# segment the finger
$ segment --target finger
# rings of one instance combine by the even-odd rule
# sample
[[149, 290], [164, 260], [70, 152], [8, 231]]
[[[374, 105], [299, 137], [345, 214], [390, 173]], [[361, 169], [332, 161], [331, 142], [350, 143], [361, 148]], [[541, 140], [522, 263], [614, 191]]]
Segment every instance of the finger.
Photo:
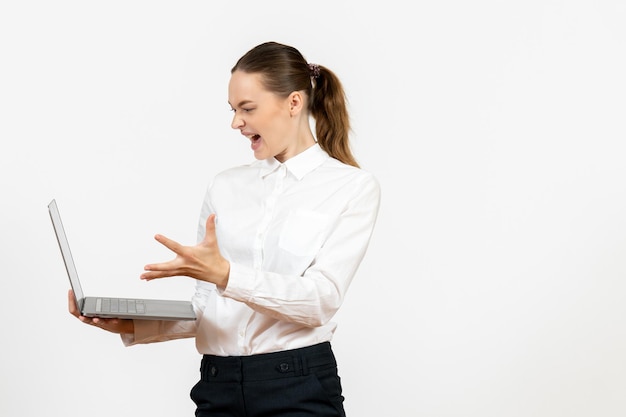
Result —
[[178, 273], [180, 269], [180, 259], [176, 258], [167, 262], [152, 264], [148, 264], [144, 266], [144, 276], [146, 272], [160, 273], [165, 275], [161, 276], [170, 276], [174, 275]]
[[156, 240], [160, 243], [165, 246], [169, 249], [178, 254], [182, 247], [179, 243], [164, 236], [159, 234], [155, 235], [155, 240]]
[[116, 319], [107, 319], [96, 317], [94, 317], [89, 324], [90, 324], [98, 328], [109, 331], [115, 327]]
[[92, 319], [92, 323], [99, 326], [105, 326], [113, 324], [115, 324], [120, 320], [116, 318], [111, 318], [93, 317]]
[[174, 260], [166, 262], [153, 264], [148, 264], [144, 266], [144, 270], [147, 271], [166, 271], [171, 270], [175, 268], [174, 264]]
[[140, 275], [140, 279], [145, 281], [149, 281], [154, 279], [163, 278], [163, 276], [154, 272], [148, 272]]
[[151, 268], [148, 266], [146, 266], [146, 272], [140, 275], [140, 279], [148, 281], [154, 279], [170, 277], [182, 275], [179, 270], [174, 270], [170, 269], [160, 270], [156, 268]]
[[204, 242], [211, 242], [216, 240], [215, 222], [216, 214], [212, 214], [208, 216], [205, 227], [205, 235]]
[[177, 258], [166, 262], [152, 264], [148, 264], [144, 266], [144, 272], [139, 278], [143, 280], [147, 280], [177, 275], [179, 271], [178, 267], [180, 263]]
[[70, 313], [76, 317], [80, 316], [76, 303], [73, 290], [69, 289], [71, 290], [68, 290], [68, 309]]

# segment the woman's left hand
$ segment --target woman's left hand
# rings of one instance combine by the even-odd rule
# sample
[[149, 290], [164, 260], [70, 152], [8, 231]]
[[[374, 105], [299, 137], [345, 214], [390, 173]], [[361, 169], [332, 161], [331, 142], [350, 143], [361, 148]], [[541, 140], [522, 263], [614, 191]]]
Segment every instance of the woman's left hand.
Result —
[[205, 236], [203, 241], [194, 246], [184, 246], [162, 235], [156, 235], [155, 239], [176, 254], [175, 258], [168, 262], [149, 264], [144, 267], [145, 272], [140, 278], [148, 281], [154, 279], [176, 276], [186, 276], [213, 283], [222, 288], [226, 287], [230, 270], [230, 263], [220, 254], [215, 229], [215, 214], [211, 214], [207, 219]]

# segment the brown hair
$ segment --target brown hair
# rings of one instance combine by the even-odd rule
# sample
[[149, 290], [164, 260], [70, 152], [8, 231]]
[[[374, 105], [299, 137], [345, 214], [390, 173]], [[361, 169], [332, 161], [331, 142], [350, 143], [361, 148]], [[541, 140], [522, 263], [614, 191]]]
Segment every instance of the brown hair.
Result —
[[255, 47], [240, 58], [230, 72], [238, 70], [248, 73], [261, 73], [265, 89], [285, 98], [294, 91], [304, 91], [309, 100], [308, 106], [311, 114], [315, 120], [316, 137], [319, 144], [328, 154], [344, 163], [357, 167], [359, 166], [352, 154], [349, 143], [350, 122], [348, 115], [345, 92], [338, 78], [332, 71], [321, 65], [309, 66], [309, 64], [299, 51], [293, 47], [274, 42], [266, 42]]

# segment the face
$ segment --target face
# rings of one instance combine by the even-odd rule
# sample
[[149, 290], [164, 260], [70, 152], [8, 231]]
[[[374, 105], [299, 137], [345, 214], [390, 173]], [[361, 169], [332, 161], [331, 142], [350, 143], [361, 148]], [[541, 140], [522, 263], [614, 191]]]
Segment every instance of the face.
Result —
[[295, 154], [297, 126], [293, 120], [293, 105], [291, 96], [287, 98], [282, 98], [264, 88], [261, 82], [260, 74], [235, 71], [231, 76], [228, 89], [229, 103], [234, 113], [231, 128], [240, 130], [243, 135], [250, 140], [255, 159], [265, 159], [273, 157], [282, 162]]

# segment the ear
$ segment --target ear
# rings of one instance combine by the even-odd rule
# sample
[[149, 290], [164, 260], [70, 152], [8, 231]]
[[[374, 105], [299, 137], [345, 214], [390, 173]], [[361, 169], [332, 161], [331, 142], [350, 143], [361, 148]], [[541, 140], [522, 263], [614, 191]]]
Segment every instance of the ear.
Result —
[[293, 91], [289, 96], [287, 100], [289, 105], [290, 115], [292, 117], [298, 114], [303, 110], [304, 106], [304, 97], [300, 91]]

